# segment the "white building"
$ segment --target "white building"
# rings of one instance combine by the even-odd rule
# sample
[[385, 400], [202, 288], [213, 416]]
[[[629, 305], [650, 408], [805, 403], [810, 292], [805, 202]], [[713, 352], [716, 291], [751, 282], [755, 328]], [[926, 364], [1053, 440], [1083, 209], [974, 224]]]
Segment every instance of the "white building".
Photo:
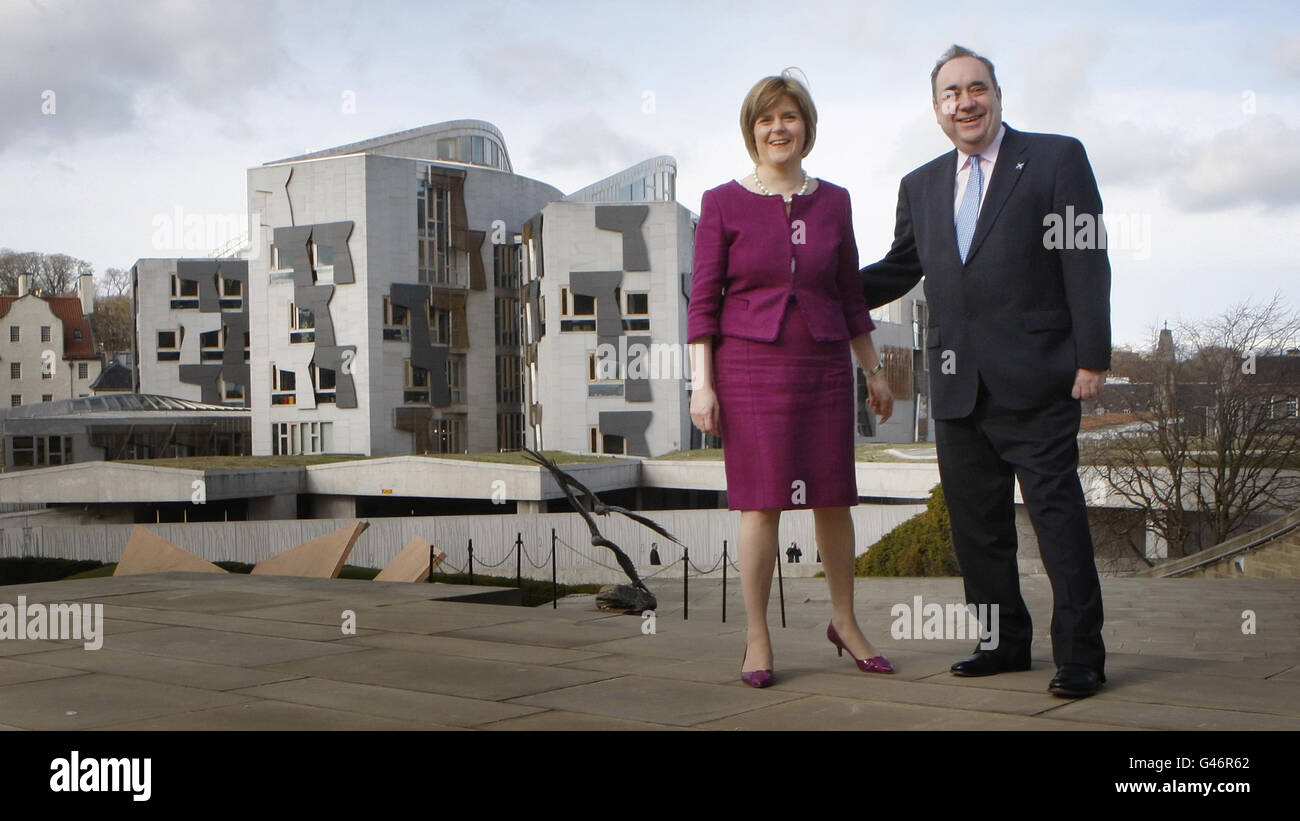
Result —
[[258, 223], [249, 263], [249, 306], [254, 454], [335, 452], [380, 455], [498, 450], [522, 445], [523, 426], [518, 303], [519, 237], [525, 221], [563, 194], [552, 186], [514, 174], [500, 131], [483, 121], [461, 120], [416, 129], [254, 167], [248, 171], [249, 211]]

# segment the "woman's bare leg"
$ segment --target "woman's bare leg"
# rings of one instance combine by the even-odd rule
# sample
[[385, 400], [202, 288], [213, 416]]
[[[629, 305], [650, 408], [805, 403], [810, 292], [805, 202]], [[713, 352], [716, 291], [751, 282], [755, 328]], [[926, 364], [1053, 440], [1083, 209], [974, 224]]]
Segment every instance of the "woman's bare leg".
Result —
[[849, 507], [814, 509], [816, 541], [823, 562], [833, 609], [831, 622], [844, 645], [857, 658], [870, 658], [880, 654], [862, 632], [857, 622], [854, 607], [854, 533]]
[[778, 554], [778, 532], [781, 510], [741, 511], [740, 536], [740, 571], [747, 618], [747, 651], [742, 672], [773, 668], [773, 651], [767, 621], [767, 609], [775, 564]]

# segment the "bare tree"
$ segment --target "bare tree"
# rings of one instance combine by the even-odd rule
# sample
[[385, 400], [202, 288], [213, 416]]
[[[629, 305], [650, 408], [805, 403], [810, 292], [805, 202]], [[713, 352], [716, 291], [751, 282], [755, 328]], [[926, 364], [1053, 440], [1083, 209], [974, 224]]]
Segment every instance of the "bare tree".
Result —
[[107, 297], [123, 296], [129, 292], [131, 285], [130, 271], [113, 267], [105, 269], [99, 281], [99, 289], [102, 296]]
[[85, 273], [93, 273], [93, 268], [88, 262], [63, 254], [45, 254], [41, 256], [35, 271], [33, 286], [48, 295], [61, 295], [72, 291], [79, 276]]
[[94, 336], [98, 344], [100, 352], [106, 354], [111, 358], [115, 354], [133, 350], [134, 344], [134, 326], [130, 296], [118, 295], [96, 300], [92, 321], [94, 325]]
[[[1296, 415], [1295, 398], [1300, 389], [1300, 357], [1284, 355], [1300, 334], [1300, 317], [1276, 296], [1264, 304], [1240, 303], [1207, 321], [1178, 323], [1178, 343], [1166, 335], [1148, 359], [1151, 379], [1149, 390], [1128, 392], [1124, 404], [1132, 421], [1113, 430], [1108, 437], [1084, 445], [1086, 468], [1103, 479], [1107, 487], [1145, 515], [1147, 530], [1166, 542], [1171, 558], [1224, 541], [1265, 514], [1295, 503], [1300, 496], [1300, 420]], [[1143, 550], [1130, 544], [1144, 559]]]
[[7, 294], [17, 294], [18, 275], [25, 272], [35, 273], [39, 263], [40, 254], [35, 252], [20, 252], [5, 248], [0, 250], [0, 293]]

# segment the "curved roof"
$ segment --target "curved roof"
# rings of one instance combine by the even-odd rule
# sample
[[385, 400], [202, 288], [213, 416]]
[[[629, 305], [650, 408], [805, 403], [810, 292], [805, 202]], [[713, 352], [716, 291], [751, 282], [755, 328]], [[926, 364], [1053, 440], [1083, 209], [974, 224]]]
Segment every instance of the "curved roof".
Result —
[[[489, 122], [475, 119], [461, 119], [423, 126], [344, 145], [264, 163], [268, 165], [360, 153], [390, 153], [381, 149], [393, 150], [404, 156], [410, 156], [410, 149], [396, 148], [401, 144], [414, 143], [432, 138], [457, 136], [474, 134], [491, 137], [499, 144], [505, 156], [505, 170], [513, 174], [513, 168], [503, 135], [498, 128]], [[436, 156], [428, 156], [421, 159], [436, 160]], [[426, 153], [435, 154], [432, 150]]]
[[197, 412], [208, 413], [225, 412], [244, 415], [250, 414], [248, 408], [210, 404], [172, 397], [148, 394], [120, 393], [28, 404], [0, 410], [0, 419], [36, 419], [50, 417], [131, 412]]
[[643, 161], [584, 187], [566, 196], [565, 201], [589, 202], [594, 201], [597, 194], [606, 194], [602, 199], [617, 199], [611, 195], [626, 185], [661, 171], [669, 171], [675, 176], [677, 171], [676, 159], [670, 155], [661, 155]]

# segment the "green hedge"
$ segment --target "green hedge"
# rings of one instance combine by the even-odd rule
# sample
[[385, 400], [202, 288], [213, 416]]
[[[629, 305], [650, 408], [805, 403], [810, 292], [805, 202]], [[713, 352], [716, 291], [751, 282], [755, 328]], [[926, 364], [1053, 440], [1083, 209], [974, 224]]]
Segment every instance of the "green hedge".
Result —
[[91, 560], [73, 560], [54, 558], [27, 556], [19, 558], [0, 558], [0, 585], [29, 584], [61, 580], [71, 575], [99, 568], [103, 563]]
[[925, 511], [894, 528], [856, 560], [855, 572], [857, 576], [898, 576], [902, 577], [947, 576], [961, 576], [952, 541], [950, 521], [941, 486], [936, 486], [931, 492]]

